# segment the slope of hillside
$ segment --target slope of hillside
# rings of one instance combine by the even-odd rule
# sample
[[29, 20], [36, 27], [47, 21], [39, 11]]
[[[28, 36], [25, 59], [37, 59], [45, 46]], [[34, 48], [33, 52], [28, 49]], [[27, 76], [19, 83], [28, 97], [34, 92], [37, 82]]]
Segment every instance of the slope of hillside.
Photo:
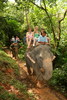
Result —
[[20, 72], [19, 71], [19, 67], [16, 63], [16, 61], [9, 57], [5, 52], [1, 51], [0, 52], [0, 100], [34, 100], [36, 99], [31, 99], [34, 97], [30, 97], [30, 96], [27, 91], [26, 85], [21, 82]]

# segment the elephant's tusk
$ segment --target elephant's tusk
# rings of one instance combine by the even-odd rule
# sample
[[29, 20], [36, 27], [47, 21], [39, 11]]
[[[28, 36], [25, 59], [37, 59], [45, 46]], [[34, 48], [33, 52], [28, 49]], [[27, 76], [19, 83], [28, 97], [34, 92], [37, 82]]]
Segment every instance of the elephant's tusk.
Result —
[[34, 63], [36, 62], [31, 58], [29, 54], [27, 54], [27, 57]]
[[55, 56], [53, 56], [52, 61], [57, 57]]

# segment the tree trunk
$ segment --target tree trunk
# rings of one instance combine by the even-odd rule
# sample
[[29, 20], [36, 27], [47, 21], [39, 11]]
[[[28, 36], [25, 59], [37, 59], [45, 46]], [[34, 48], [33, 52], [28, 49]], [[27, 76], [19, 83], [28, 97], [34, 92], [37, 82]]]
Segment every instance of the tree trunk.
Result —
[[27, 26], [29, 29], [30, 26], [28, 17], [28, 13], [26, 13], [26, 18]]

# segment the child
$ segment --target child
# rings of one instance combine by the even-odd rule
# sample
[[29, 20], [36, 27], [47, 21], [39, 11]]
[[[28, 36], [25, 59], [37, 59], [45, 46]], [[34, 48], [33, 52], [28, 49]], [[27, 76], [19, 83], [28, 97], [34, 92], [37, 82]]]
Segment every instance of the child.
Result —
[[[47, 39], [49, 44], [50, 44], [50, 39], [46, 33], [46, 35]], [[42, 27], [41, 32], [41, 34], [45, 31]]]
[[34, 33], [33, 31], [34, 37], [33, 42], [33, 46], [35, 46], [37, 41], [38, 41], [39, 34], [38, 30], [38, 26], [37, 25], [34, 29]]
[[48, 42], [48, 40], [46, 36], [46, 32], [44, 30], [39, 37], [38, 40], [39, 45], [40, 44], [44, 44], [42, 45], [46, 44], [50, 44]]
[[32, 33], [31, 28], [29, 28], [27, 33], [26, 34], [26, 41], [28, 46], [26, 47], [29, 48], [30, 48], [33, 38], [33, 34]]

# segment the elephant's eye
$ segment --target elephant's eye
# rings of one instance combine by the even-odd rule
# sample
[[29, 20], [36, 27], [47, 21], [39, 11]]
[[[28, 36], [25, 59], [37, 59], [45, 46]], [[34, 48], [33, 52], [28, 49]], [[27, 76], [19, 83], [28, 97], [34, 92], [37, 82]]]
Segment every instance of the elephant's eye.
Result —
[[42, 60], [42, 57], [39, 57], [40, 60]]
[[38, 57], [40, 58], [38, 59], [43, 60], [43, 57], [41, 56]]

